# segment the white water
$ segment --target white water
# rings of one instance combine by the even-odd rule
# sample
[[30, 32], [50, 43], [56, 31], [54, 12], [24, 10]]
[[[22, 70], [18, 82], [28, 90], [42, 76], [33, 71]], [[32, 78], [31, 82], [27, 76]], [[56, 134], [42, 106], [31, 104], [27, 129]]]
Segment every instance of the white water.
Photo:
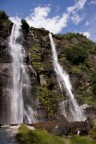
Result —
[[23, 121], [24, 105], [23, 106], [22, 90], [23, 78], [21, 77], [21, 73], [23, 65], [23, 50], [22, 46], [18, 43], [16, 41], [19, 36], [20, 38], [20, 25], [18, 25], [14, 24], [12, 30], [10, 38], [9, 47], [10, 45], [10, 50], [13, 62], [12, 60], [12, 72], [13, 70], [12, 81], [13, 79], [12, 85], [13, 85], [11, 97], [11, 109], [10, 122], [13, 123], [22, 123]]
[[21, 43], [22, 41], [22, 34], [20, 30], [21, 30], [21, 23], [19, 22], [15, 23], [17, 24], [13, 24], [13, 25], [10, 38], [9, 41], [10, 52], [12, 59], [12, 92], [10, 98], [10, 117], [10, 123], [17, 124], [24, 123], [22, 122], [31, 123], [35, 122], [35, 121], [34, 117], [35, 113], [32, 108], [32, 101], [31, 103], [32, 97], [30, 97], [31, 89], [29, 78], [28, 73], [27, 75], [26, 69], [28, 69], [24, 63], [23, 63], [25, 55], [25, 51]]
[[77, 103], [73, 93], [72, 92], [72, 87], [69, 76], [66, 72], [64, 69], [63, 71], [63, 69], [60, 64], [59, 64], [56, 50], [54, 42], [51, 34], [49, 34], [50, 41], [52, 50], [52, 54], [53, 58], [54, 69], [57, 75], [57, 78], [60, 88], [64, 89], [65, 88], [67, 95], [68, 96], [70, 101], [69, 106], [71, 114], [72, 115], [71, 118], [68, 118], [67, 114], [66, 116], [65, 107], [64, 109], [64, 113], [66, 118], [70, 121], [70, 120], [73, 121], [84, 121], [86, 118], [82, 110], [82, 108], [81, 110]]

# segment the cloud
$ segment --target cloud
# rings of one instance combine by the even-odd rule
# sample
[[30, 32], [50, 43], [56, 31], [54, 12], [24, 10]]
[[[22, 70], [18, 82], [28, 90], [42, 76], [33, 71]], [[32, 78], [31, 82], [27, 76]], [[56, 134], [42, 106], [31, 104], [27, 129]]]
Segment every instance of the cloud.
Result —
[[[77, 25], [78, 24], [80, 23], [82, 19], [79, 15], [78, 12], [82, 9], [83, 9], [85, 4], [87, 0], [76, 0], [74, 5], [70, 7], [67, 7], [67, 8], [64, 13], [61, 14], [63, 15], [56, 15], [52, 17], [49, 16], [50, 12], [51, 12], [51, 8], [50, 5], [44, 6], [45, 7], [40, 6], [36, 7], [32, 10], [31, 9], [31, 14], [25, 18], [25, 19], [29, 25], [37, 28], [45, 28], [45, 29], [50, 31], [51, 32], [56, 33], [60, 33], [64, 27], [67, 27], [68, 23], [70, 20], [74, 22], [73, 23]], [[13, 23], [20, 24], [20, 18], [16, 17], [10, 17], [10, 19]], [[60, 8], [61, 7], [57, 7], [57, 12]]]
[[86, 20], [85, 26], [89, 26], [91, 24], [87, 21]]
[[43, 28], [41, 27], [46, 28], [44, 29], [51, 31], [49, 32], [57, 33], [61, 32], [64, 27], [67, 27], [67, 25], [70, 19], [71, 20], [72, 20], [75, 25], [76, 23], [76, 25], [80, 23], [81, 22], [83, 18], [80, 17], [77, 12], [82, 9], [83, 9], [85, 4], [87, 0], [80, 0], [74, 3], [76, 4], [70, 7], [67, 7], [66, 11], [60, 16], [57, 15], [51, 18], [50, 16], [49, 18], [49, 14], [51, 10], [50, 5], [44, 7], [40, 6], [39, 6], [33, 9], [35, 10], [31, 11], [31, 14], [25, 18], [29, 25], [37, 28]]
[[96, 13], [93, 13], [93, 14], [89, 22], [90, 24], [86, 30], [87, 30], [91, 35], [90, 39], [94, 41], [95, 43], [96, 41], [96, 33], [95, 29], [96, 25]]
[[78, 15], [78, 11], [82, 10], [83, 9], [85, 4], [86, 4], [87, 0], [80, 0], [78, 1], [79, 2], [75, 1], [75, 5], [68, 7], [67, 6], [67, 11], [71, 16], [71, 20], [72, 18], [73, 23], [77, 25], [78, 24], [84, 19], [82, 18]]
[[76, 4], [67, 8], [67, 10], [70, 14], [72, 12], [73, 13], [80, 10], [84, 8], [84, 6], [87, 1], [88, 0], [79, 0]]
[[48, 17], [51, 10], [50, 6], [41, 7], [39, 6], [38, 8], [37, 6], [29, 16], [25, 18], [29, 25], [37, 28], [42, 28], [42, 27], [50, 31], [50, 32], [57, 33], [61, 32], [62, 28], [66, 27], [68, 22], [69, 16], [69, 14], [67, 13], [63, 13], [63, 15], [61, 16], [55, 16], [51, 18]]
[[71, 16], [71, 18], [74, 24], [76, 24], [76, 25], [80, 23], [82, 19], [83, 18], [79, 18], [81, 17], [77, 14], [75, 12], [73, 16]]
[[91, 34], [90, 33], [86, 31], [87, 32], [78, 32], [80, 33], [87, 37], [88, 38], [92, 37], [91, 36]]

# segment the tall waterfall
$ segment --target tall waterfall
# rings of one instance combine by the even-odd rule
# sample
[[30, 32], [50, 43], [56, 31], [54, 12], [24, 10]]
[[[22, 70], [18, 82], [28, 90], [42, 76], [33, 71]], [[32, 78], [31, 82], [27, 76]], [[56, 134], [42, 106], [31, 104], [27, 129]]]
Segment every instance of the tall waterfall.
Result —
[[18, 25], [14, 24], [12, 30], [10, 38], [9, 46], [10, 44], [10, 50], [13, 62], [12, 60], [12, 68], [13, 74], [12, 78], [13, 82], [12, 80], [13, 89], [12, 87], [11, 102], [11, 114], [10, 118], [11, 118], [10, 122], [13, 123], [22, 123], [23, 121], [24, 106], [23, 101], [22, 92], [23, 76], [21, 78], [21, 74], [23, 65], [23, 49], [21, 45], [16, 41], [17, 39], [18, 37], [19, 39], [20, 33], [20, 25]]
[[13, 25], [10, 38], [9, 37], [9, 42], [10, 52], [12, 59], [12, 91], [10, 99], [10, 123], [17, 124], [24, 123], [22, 122], [31, 123], [35, 121], [34, 117], [35, 113], [32, 108], [32, 98], [30, 98], [31, 88], [28, 73], [27, 75], [26, 69], [28, 69], [26, 65], [27, 64], [24, 64], [25, 51], [22, 45], [22, 38], [21, 27], [21, 23], [17, 22], [19, 23], [13, 24]]
[[60, 87], [65, 88], [67, 95], [69, 98], [70, 104], [69, 102], [69, 107], [72, 117], [70, 118], [67, 117], [66, 112], [64, 107], [64, 113], [66, 118], [70, 121], [70, 120], [75, 121], [84, 121], [86, 118], [83, 112], [78, 105], [75, 98], [73, 93], [72, 92], [72, 87], [69, 76], [66, 72], [64, 69], [63, 71], [63, 69], [60, 64], [59, 64], [56, 50], [54, 42], [51, 34], [49, 34], [50, 41], [52, 50], [52, 54], [53, 58], [54, 69], [56, 73], [58, 82]]

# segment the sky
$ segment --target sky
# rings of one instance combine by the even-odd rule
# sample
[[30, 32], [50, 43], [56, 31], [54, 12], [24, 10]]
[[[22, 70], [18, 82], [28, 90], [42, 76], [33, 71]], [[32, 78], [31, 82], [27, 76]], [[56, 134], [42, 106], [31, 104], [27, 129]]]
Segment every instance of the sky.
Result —
[[77, 32], [81, 33], [87, 37], [88, 38], [96, 42], [96, 0], [0, 0], [0, 10], [3, 10], [9, 15], [10, 19], [17, 16], [21, 19], [25, 19], [29, 25], [38, 28], [44, 28], [55, 34], [62, 33], [73, 32], [77, 33]]

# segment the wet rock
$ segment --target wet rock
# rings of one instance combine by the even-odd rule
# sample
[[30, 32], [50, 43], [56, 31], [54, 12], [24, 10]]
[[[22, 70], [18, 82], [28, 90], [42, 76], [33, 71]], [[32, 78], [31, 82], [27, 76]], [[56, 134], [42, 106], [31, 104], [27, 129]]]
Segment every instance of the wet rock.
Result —
[[9, 52], [9, 48], [5, 46], [0, 46], [0, 62], [4, 63], [8, 63], [12, 62], [12, 60], [11, 56]]
[[52, 120], [63, 121], [65, 124], [66, 122], [66, 125], [69, 123], [63, 114], [57, 114], [53, 116]]
[[52, 133], [59, 136], [64, 136], [62, 135], [66, 136], [70, 134], [70, 131], [71, 129], [69, 125], [59, 125], [61, 126], [56, 126], [52, 131]]
[[81, 104], [81, 107], [84, 111], [86, 115], [86, 117], [90, 118], [91, 119], [96, 119], [96, 109], [94, 108], [93, 107], [93, 106], [87, 104], [83, 104], [82, 106]]

